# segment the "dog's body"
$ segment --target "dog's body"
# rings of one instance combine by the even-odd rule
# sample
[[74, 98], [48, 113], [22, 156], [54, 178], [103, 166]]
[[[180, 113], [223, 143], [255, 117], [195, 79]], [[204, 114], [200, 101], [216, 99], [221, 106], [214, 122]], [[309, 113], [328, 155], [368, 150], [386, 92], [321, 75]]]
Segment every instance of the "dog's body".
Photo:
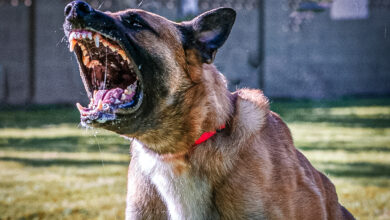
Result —
[[[216, 69], [212, 63], [218, 48], [222, 46], [229, 34], [235, 18], [235, 13], [232, 9], [222, 8], [207, 12], [188, 22], [175, 23], [154, 14], [139, 10], [130, 10], [114, 13], [105, 13], [92, 9], [86, 2], [74, 1], [65, 8], [66, 21], [64, 25], [65, 33], [69, 38], [71, 51], [75, 50], [79, 62], [82, 78], [91, 102], [87, 109], [79, 105], [82, 123], [94, 127], [102, 127], [133, 139], [131, 146], [132, 157], [129, 169], [126, 219], [317, 219], [353, 219], [352, 215], [340, 205], [333, 184], [322, 174], [313, 168], [308, 161], [294, 146], [289, 129], [276, 114], [270, 111], [267, 100], [259, 90], [243, 89], [231, 94], [227, 89], [225, 78]], [[205, 132], [214, 131], [222, 126], [226, 127], [202, 143], [194, 145], [195, 141]], [[104, 45], [102, 50], [99, 41]]]
[[[224, 105], [228, 113], [216, 114], [230, 116], [220, 120], [229, 122], [227, 128], [223, 130], [207, 141], [186, 154], [172, 155], [160, 155], [150, 150], [140, 142], [134, 141], [131, 148], [132, 158], [129, 170], [127, 204], [126, 213], [127, 219], [168, 219], [168, 215], [172, 219], [327, 219], [353, 219], [348, 212], [339, 204], [335, 189], [329, 179], [313, 168], [307, 159], [294, 147], [290, 131], [277, 114], [270, 111], [267, 100], [259, 90], [249, 90], [245, 89], [236, 92], [221, 102], [208, 102], [204, 107], [217, 112], [217, 106]], [[226, 88], [214, 86], [216, 93], [225, 94]], [[207, 74], [220, 74], [216, 72]], [[213, 83], [207, 85], [213, 87]], [[206, 99], [212, 97], [202, 97]]]

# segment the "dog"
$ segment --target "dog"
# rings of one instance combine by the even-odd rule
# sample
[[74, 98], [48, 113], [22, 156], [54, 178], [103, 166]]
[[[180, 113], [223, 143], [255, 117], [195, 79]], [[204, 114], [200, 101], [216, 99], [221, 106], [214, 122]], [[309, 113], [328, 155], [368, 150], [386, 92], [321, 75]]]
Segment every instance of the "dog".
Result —
[[81, 116], [81, 123], [86, 126], [107, 129], [131, 140], [131, 160], [128, 173], [128, 183], [126, 209], [126, 219], [310, 219], [355, 219], [340, 203], [334, 186], [327, 177], [315, 169], [305, 157], [294, 146], [289, 129], [277, 114], [269, 110], [269, 102], [260, 90], [242, 89], [232, 93], [228, 91], [226, 80], [213, 64], [216, 53], [228, 38], [236, 16], [235, 10], [228, 8], [219, 8], [203, 13], [192, 20], [176, 23], [152, 13], [137, 9], [130, 9], [114, 13], [98, 11], [83, 1], [73, 1], [65, 7], [64, 31], [69, 40], [70, 51], [74, 51], [78, 61], [82, 80], [90, 101], [88, 108], [76, 103]]

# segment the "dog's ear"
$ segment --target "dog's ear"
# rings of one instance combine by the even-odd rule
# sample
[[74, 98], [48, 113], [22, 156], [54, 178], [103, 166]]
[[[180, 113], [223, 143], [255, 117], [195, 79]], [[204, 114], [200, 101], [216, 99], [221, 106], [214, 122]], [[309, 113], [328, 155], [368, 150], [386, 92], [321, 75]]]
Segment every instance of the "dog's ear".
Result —
[[229, 8], [218, 8], [206, 12], [196, 17], [189, 22], [183, 22], [181, 27], [183, 35], [184, 45], [187, 48], [193, 48], [198, 50], [203, 63], [212, 63], [215, 57], [218, 48], [222, 46], [228, 37], [236, 17], [236, 13], [233, 9]]

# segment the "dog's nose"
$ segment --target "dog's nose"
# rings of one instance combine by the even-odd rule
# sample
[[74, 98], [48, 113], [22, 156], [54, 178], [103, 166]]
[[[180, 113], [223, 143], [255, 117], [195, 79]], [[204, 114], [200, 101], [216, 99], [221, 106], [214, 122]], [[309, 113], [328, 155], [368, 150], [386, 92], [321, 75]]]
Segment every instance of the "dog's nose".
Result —
[[73, 1], [66, 6], [64, 10], [64, 14], [67, 20], [72, 21], [70, 20], [82, 19], [86, 16], [90, 14], [93, 10], [93, 9], [88, 3], [81, 1]]

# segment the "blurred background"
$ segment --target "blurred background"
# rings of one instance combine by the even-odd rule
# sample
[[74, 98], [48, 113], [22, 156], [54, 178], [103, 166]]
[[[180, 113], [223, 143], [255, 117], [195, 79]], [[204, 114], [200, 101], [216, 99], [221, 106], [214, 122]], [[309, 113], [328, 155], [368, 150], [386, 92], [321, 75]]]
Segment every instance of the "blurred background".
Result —
[[[151, 11], [176, 21], [190, 19], [203, 11], [222, 6], [235, 8], [238, 16], [229, 38], [217, 55], [215, 64], [228, 79], [230, 91], [243, 87], [260, 88], [271, 99], [271, 109], [280, 114], [292, 131], [296, 145], [313, 163], [316, 168], [327, 174], [336, 185], [340, 201], [359, 219], [390, 219], [390, 128], [390, 0], [154, 0], [88, 0], [93, 7], [105, 11], [115, 11], [127, 8], [139, 8]], [[75, 102], [88, 102], [78, 71], [76, 59], [68, 50], [68, 43], [62, 30], [63, 10], [69, 0], [0, 0], [0, 219], [124, 219], [127, 167], [130, 159], [128, 142], [114, 134], [100, 130], [89, 130], [79, 127], [79, 113], [73, 106]]]

